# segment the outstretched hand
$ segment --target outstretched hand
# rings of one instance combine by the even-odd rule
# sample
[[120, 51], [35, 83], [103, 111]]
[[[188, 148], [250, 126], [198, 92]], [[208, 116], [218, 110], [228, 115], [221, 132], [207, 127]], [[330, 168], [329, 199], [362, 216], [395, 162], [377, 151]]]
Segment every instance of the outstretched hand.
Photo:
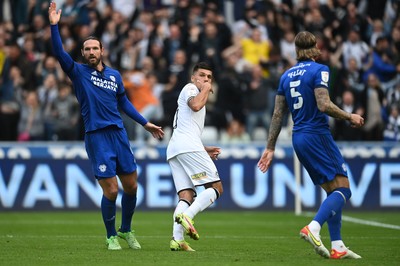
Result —
[[50, 2], [49, 10], [48, 11], [49, 17], [49, 21], [51, 25], [55, 25], [59, 22], [61, 15], [62, 12], [60, 8], [57, 12], [56, 7], [56, 3], [54, 2]]
[[162, 139], [164, 137], [164, 133], [161, 127], [154, 124], [150, 122], [148, 122], [148, 123], [144, 125], [144, 127], [147, 131], [151, 133], [154, 138], [158, 139]]

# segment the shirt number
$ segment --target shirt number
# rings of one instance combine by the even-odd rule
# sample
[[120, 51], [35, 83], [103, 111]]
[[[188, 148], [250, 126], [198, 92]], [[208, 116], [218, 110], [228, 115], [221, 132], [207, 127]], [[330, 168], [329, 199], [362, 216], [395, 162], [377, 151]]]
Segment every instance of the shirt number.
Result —
[[290, 82], [290, 89], [291, 97], [293, 98], [297, 98], [297, 103], [295, 103], [293, 104], [293, 108], [296, 110], [301, 108], [303, 104], [303, 98], [300, 92], [296, 91], [296, 89], [299, 85], [300, 86], [301, 81], [299, 79], [298, 81], [294, 81]]

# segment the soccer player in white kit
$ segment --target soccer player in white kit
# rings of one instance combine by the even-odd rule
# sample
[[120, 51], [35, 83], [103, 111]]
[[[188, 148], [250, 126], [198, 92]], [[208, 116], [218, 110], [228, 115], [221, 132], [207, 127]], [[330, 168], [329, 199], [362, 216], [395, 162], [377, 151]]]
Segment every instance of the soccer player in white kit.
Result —
[[[191, 82], [184, 86], [178, 98], [178, 107], [176, 111], [173, 123], [173, 133], [167, 148], [167, 160], [170, 165], [175, 186], [179, 199], [173, 215], [174, 222], [173, 227], [173, 237], [170, 243], [170, 249], [174, 251], [194, 251], [184, 239], [185, 233], [195, 240], [199, 240], [199, 235], [194, 227], [193, 219], [195, 215], [207, 208], [217, 199], [221, 196], [223, 190], [216, 166], [212, 160], [217, 160], [221, 148], [213, 146], [204, 146], [201, 140], [201, 136], [204, 126], [206, 111], [206, 105], [209, 94], [213, 93], [212, 86], [212, 71], [209, 65], [201, 61], [194, 66], [191, 78]], [[205, 190], [196, 195], [196, 186], [204, 186]]]

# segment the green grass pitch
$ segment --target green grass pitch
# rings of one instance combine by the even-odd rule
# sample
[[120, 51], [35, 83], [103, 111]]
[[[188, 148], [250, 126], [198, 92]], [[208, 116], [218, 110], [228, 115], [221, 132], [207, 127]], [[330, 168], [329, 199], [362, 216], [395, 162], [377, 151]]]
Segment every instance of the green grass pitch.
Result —
[[[367, 221], [396, 225], [390, 228], [360, 224], [348, 221], [343, 221], [342, 235], [345, 242], [350, 248], [362, 256], [362, 260], [344, 260], [340, 261], [324, 259], [315, 254], [310, 245], [299, 238], [299, 230], [312, 218], [308, 215], [295, 216], [292, 212], [232, 212], [208, 210], [196, 216], [195, 225], [200, 235], [200, 241], [187, 240], [197, 252], [173, 252], [169, 250], [172, 227], [172, 211], [142, 211], [138, 209], [134, 217], [133, 227], [142, 246], [142, 250], [130, 250], [124, 241], [120, 242], [124, 250], [119, 251], [107, 251], [105, 244], [105, 232], [100, 211], [84, 212], [0, 212], [0, 265], [136, 265], [219, 265], [297, 265], [400, 265], [400, 212], [345, 212], [345, 215]], [[325, 225], [321, 234], [326, 246], [330, 248], [328, 231]], [[120, 220], [120, 213], [117, 214], [117, 227]]]

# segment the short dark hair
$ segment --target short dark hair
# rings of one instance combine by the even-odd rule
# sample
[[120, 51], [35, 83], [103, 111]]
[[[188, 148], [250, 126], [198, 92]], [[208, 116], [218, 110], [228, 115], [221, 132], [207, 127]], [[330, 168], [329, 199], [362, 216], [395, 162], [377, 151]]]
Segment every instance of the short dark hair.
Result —
[[196, 63], [193, 68], [193, 73], [194, 73], [200, 69], [205, 69], [211, 71], [212, 71], [212, 69], [209, 65], [208, 63], [204, 62], [198, 62], [200, 63]]
[[97, 37], [95, 36], [89, 36], [83, 40], [82, 45], [82, 49], [85, 47], [83, 47], [85, 42], [89, 40], [95, 40], [99, 42], [100, 48], [101, 50], [103, 47], [101, 40]]
[[376, 43], [379, 43], [383, 41], [388, 41], [388, 37], [384, 35], [381, 35], [383, 36], [379, 36], [376, 40]]

